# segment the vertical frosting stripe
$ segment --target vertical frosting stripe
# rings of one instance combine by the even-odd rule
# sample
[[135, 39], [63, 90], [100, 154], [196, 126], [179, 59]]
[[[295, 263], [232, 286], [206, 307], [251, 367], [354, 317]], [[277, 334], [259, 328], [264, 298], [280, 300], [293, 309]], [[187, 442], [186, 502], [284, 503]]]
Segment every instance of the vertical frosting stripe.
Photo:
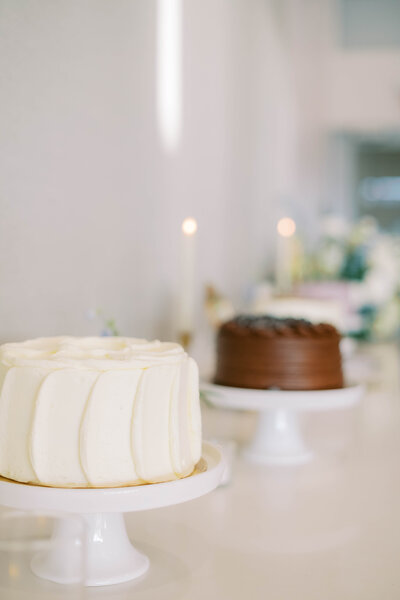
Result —
[[134, 401], [139, 381], [143, 371], [139, 369], [122, 371], [107, 371], [100, 375], [93, 388], [87, 404], [80, 432], [80, 447], [82, 467], [89, 483], [94, 486], [114, 486], [137, 482], [139, 479], [134, 466], [131, 450], [131, 423]]
[[31, 435], [31, 450], [32, 464], [40, 482], [49, 485], [63, 485], [84, 486], [88, 483], [82, 468], [80, 458], [80, 427], [86, 404], [92, 388], [99, 374], [95, 371], [68, 369], [62, 369], [51, 373], [45, 379], [38, 394]]
[[188, 408], [188, 383], [189, 365], [187, 359], [182, 362], [179, 372], [175, 378], [172, 389], [170, 415], [170, 444], [172, 461], [175, 473], [179, 476], [185, 476], [191, 473], [195, 467], [192, 457], [190, 437], [190, 430], [191, 426]]
[[164, 365], [151, 367], [145, 370], [139, 384], [133, 411], [132, 426], [132, 452], [138, 476], [145, 482], [155, 482], [175, 478], [170, 451], [170, 442], [169, 421], [171, 394], [173, 383], [178, 370], [177, 365]]
[[187, 395], [188, 393], [188, 400], [187, 398], [190, 423], [190, 434], [192, 458], [195, 464], [200, 460], [202, 451], [202, 436], [201, 413], [199, 397], [199, 376], [197, 364], [192, 358], [188, 358], [189, 371]]
[[6, 366], [0, 362], [0, 398], [4, 382], [7, 374], [9, 370], [9, 367]]
[[36, 396], [45, 374], [43, 370], [27, 367], [14, 367], [6, 371], [3, 366], [1, 376], [3, 380], [0, 398], [0, 471], [3, 476], [23, 482], [36, 482], [37, 478], [31, 463], [29, 449], [29, 435], [35, 408]]

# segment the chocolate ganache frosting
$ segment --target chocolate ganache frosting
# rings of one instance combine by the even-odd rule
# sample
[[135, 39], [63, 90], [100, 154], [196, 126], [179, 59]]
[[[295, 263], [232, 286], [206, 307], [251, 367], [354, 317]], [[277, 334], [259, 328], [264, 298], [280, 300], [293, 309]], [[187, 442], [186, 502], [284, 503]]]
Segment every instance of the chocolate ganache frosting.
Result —
[[217, 338], [217, 364], [215, 383], [228, 386], [259, 389], [276, 388], [287, 390], [305, 390], [330, 389], [343, 387], [343, 378], [339, 345], [340, 335], [336, 328], [327, 323], [315, 324], [303, 319], [285, 318], [276, 318], [268, 316], [251, 316], [241, 315], [225, 323], [220, 327]]

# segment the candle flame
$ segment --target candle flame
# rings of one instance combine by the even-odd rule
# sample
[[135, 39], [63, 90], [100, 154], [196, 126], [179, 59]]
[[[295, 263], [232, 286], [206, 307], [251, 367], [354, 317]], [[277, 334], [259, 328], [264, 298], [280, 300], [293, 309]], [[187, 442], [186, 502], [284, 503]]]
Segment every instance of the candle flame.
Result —
[[294, 220], [288, 217], [284, 217], [278, 221], [277, 228], [278, 233], [283, 237], [290, 237], [295, 233], [296, 229], [296, 224]]
[[194, 234], [197, 230], [197, 223], [195, 219], [191, 218], [187, 218], [183, 221], [182, 226], [182, 230], [185, 235], [190, 236]]

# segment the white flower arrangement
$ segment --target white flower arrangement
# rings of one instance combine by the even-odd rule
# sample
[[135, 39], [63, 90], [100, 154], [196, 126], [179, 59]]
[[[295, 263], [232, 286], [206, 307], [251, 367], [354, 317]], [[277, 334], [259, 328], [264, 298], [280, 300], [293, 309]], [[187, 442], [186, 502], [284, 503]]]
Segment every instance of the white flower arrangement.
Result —
[[388, 337], [398, 332], [400, 319], [400, 237], [381, 231], [373, 217], [365, 217], [352, 226], [347, 221], [336, 216], [331, 216], [322, 220], [320, 229], [322, 233], [313, 251], [305, 259], [306, 281], [329, 281], [346, 282], [351, 309], [361, 317], [361, 326], [359, 331], [351, 333], [366, 337]]

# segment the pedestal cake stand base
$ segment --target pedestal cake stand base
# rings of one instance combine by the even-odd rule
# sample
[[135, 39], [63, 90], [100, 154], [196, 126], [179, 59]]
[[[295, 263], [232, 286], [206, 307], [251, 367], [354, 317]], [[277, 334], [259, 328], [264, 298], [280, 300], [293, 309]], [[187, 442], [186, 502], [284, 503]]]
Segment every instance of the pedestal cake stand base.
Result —
[[344, 387], [340, 389], [303, 391], [265, 390], [229, 387], [204, 382], [201, 387], [207, 398], [213, 406], [224, 409], [242, 410], [253, 410], [260, 413], [254, 437], [242, 453], [251, 461], [265, 464], [288, 465], [298, 465], [309, 461], [313, 456], [312, 452], [307, 448], [300, 426], [300, 420], [303, 413], [311, 411], [328, 411], [350, 408], [360, 401], [363, 391], [363, 387], [358, 385]]
[[[52, 488], [23, 484], [0, 478], [0, 504], [17, 509], [28, 511], [50, 511], [54, 512], [80, 514], [86, 523], [84, 544], [85, 562], [85, 586], [100, 586], [121, 583], [140, 577], [149, 569], [150, 560], [131, 544], [126, 530], [123, 513], [140, 511], [182, 503], [206, 494], [216, 488], [220, 482], [224, 471], [224, 462], [218, 449], [210, 443], [203, 443], [203, 456], [194, 473], [189, 477], [171, 482], [118, 488], [79, 489]], [[32, 570], [37, 576], [61, 584], [71, 584], [76, 582], [71, 574], [78, 571], [71, 568], [71, 561], [82, 559], [82, 541], [77, 534], [75, 545], [71, 529], [73, 525], [70, 521], [60, 518], [53, 532], [54, 543], [49, 551], [36, 554], [33, 558], [31, 565]]]

